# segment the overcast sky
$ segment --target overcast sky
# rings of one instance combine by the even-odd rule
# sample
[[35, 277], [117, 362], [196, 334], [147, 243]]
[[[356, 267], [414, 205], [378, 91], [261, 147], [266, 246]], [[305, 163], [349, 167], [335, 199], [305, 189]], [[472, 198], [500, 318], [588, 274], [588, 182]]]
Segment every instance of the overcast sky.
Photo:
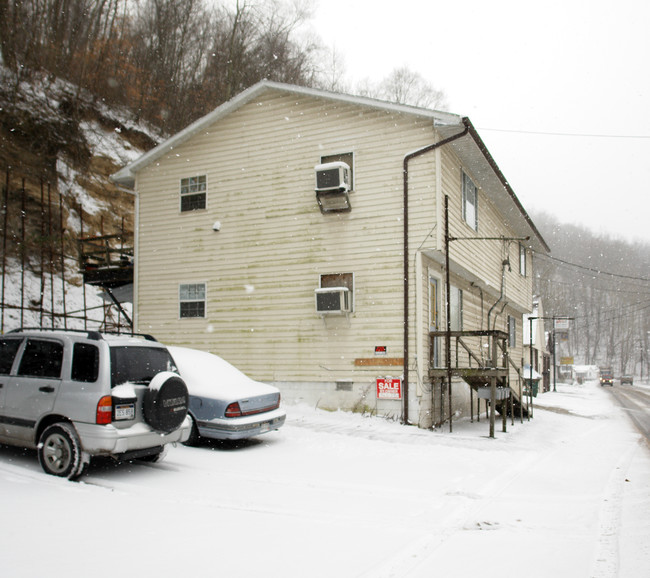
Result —
[[650, 241], [650, 0], [551, 0], [541, 3], [518, 0], [396, 0], [319, 0], [312, 25], [325, 44], [334, 48], [343, 59], [348, 83], [352, 85], [365, 78], [378, 82], [397, 67], [407, 66], [446, 93], [450, 111], [470, 118], [527, 210], [546, 210], [562, 221], [580, 223], [591, 229], [632, 240]]

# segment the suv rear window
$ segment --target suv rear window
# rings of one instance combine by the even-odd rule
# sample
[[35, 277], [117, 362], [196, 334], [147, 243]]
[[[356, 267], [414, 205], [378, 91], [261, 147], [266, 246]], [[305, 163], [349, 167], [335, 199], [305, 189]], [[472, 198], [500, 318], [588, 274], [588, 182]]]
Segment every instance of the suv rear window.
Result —
[[16, 354], [22, 341], [21, 339], [0, 339], [0, 375], [8, 375], [11, 371]]
[[167, 350], [162, 348], [138, 347], [128, 346], [130, 347], [111, 347], [111, 388], [128, 382], [148, 385], [155, 375], [164, 371], [178, 371], [171, 356]]

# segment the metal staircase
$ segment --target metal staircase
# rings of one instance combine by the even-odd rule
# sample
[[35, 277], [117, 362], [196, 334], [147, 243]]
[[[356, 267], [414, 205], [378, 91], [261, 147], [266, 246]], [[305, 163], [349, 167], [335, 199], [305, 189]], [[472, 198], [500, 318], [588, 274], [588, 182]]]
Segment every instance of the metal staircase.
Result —
[[[504, 431], [506, 427], [506, 416], [518, 415], [522, 418], [528, 415], [528, 406], [523, 399], [522, 378], [521, 370], [509, 357], [508, 334], [498, 330], [480, 330], [476, 331], [438, 331], [429, 333], [430, 349], [429, 377], [433, 383], [447, 384], [451, 396], [451, 385], [453, 378], [461, 378], [470, 386], [471, 406], [475, 394], [479, 400], [485, 400], [490, 410], [490, 437], [494, 437], [495, 413], [501, 413]], [[511, 374], [516, 375], [516, 384], [511, 381]]]

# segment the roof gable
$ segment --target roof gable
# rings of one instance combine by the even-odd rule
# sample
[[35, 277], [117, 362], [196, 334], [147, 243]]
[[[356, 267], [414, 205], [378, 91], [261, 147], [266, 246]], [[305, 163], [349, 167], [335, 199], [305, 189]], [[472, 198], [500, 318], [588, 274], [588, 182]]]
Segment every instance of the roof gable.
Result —
[[318, 98], [403, 114], [408, 114], [428, 118], [437, 126], [443, 126], [448, 125], [459, 126], [463, 118], [455, 114], [391, 103], [370, 98], [336, 93], [327, 91], [268, 81], [264, 80], [254, 85], [199, 119], [146, 153], [139, 158], [116, 173], [111, 177], [115, 182], [128, 186], [133, 186], [136, 173], [216, 122], [267, 92], [272, 91], [277, 91]]
[[[138, 172], [225, 117], [265, 94], [271, 91], [321, 99], [405, 115], [410, 115], [430, 120], [442, 139], [464, 131], [468, 135], [449, 144], [462, 162], [476, 174], [482, 174], [481, 188], [485, 190], [503, 215], [509, 215], [509, 222], [517, 232], [530, 239], [530, 244], [534, 249], [549, 252], [549, 248], [515, 194], [468, 118], [450, 113], [387, 102], [365, 97], [349, 95], [264, 80], [247, 89], [163, 142], [110, 177], [117, 183], [131, 187], [135, 185], [135, 177]], [[412, 152], [405, 151], [405, 157]]]

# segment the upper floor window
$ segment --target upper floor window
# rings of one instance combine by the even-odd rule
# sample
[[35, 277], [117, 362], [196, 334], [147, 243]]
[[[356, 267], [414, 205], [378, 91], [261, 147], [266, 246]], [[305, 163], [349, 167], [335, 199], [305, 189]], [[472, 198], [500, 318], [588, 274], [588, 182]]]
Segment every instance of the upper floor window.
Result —
[[207, 200], [207, 180], [205, 175], [190, 177], [181, 179], [180, 186], [180, 208], [181, 212], [205, 209]]
[[471, 179], [463, 171], [462, 176], [462, 216], [466, 223], [476, 231], [478, 230], [478, 189]]
[[521, 275], [525, 277], [527, 273], [527, 258], [526, 247], [520, 243], [519, 246], [519, 271]]
[[321, 164], [336, 162], [343, 162], [347, 164], [349, 168], [349, 179], [350, 191], [354, 191], [354, 174], [353, 157], [353, 153], [349, 152], [351, 153], [346, 153], [330, 155], [321, 156]]
[[181, 284], [179, 288], [179, 314], [180, 318], [201, 318], [205, 317], [206, 305], [206, 287], [205, 283], [197, 283], [193, 284]]

